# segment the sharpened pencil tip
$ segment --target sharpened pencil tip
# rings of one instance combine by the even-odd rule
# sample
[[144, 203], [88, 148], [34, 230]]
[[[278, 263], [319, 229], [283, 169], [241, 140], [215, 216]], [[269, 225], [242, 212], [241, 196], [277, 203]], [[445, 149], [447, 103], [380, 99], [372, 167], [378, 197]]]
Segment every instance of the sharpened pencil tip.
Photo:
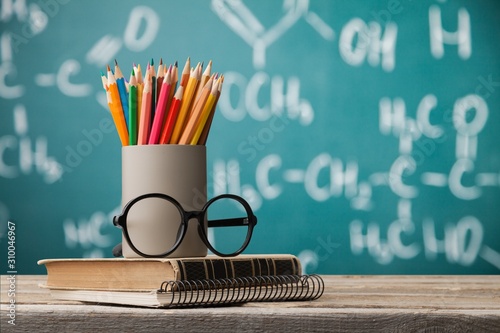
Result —
[[107, 67], [107, 71], [110, 71], [110, 67], [108, 63]]
[[115, 65], [118, 66], [117, 60], [115, 59], [114, 58]]
[[178, 67], [178, 62], [176, 59], [174, 66], [177, 67]]
[[152, 58], [150, 62], [150, 65], [153, 66], [154, 64], [154, 59]]

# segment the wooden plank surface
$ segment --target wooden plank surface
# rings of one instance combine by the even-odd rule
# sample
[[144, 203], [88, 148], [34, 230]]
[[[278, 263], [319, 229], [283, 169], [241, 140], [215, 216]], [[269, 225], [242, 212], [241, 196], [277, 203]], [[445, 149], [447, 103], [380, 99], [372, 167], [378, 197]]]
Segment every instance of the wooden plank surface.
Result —
[[323, 276], [325, 283], [325, 293], [320, 299], [310, 302], [249, 303], [238, 306], [190, 309], [151, 309], [130, 307], [97, 305], [55, 300], [51, 298], [48, 290], [39, 288], [39, 284], [45, 281], [46, 276], [16, 276], [16, 326], [9, 325], [8, 291], [9, 287], [7, 276], [2, 276], [0, 328], [2, 332], [156, 332], [250, 332], [261, 331], [284, 332], [451, 332], [500, 332], [500, 276]]

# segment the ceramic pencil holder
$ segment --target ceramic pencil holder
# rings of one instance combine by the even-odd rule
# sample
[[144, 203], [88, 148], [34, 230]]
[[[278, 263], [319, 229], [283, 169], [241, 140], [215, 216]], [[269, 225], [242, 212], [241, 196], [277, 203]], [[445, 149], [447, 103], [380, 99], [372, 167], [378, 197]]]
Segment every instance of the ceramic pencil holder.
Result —
[[[131, 200], [147, 193], [159, 193], [164, 194], [176, 200], [185, 211], [200, 211], [206, 202], [206, 190], [207, 186], [206, 173], [206, 147], [202, 145], [171, 145], [139, 145], [122, 147], [122, 209]], [[175, 204], [161, 198], [148, 198], [139, 201], [129, 210], [126, 220], [129, 239], [140, 252], [156, 256], [161, 253], [165, 253], [178, 239], [181, 232], [182, 213]], [[189, 221], [185, 236], [175, 251], [164, 257], [202, 257], [207, 255], [207, 248], [199, 236], [199, 223], [194, 221]], [[132, 249], [123, 231], [122, 236], [122, 249], [124, 258], [144, 257]]]

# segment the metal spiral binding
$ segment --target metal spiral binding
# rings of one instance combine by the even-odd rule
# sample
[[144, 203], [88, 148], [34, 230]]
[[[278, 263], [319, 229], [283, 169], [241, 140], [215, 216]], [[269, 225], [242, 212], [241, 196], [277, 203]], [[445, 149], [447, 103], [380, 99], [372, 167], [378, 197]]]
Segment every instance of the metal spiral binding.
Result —
[[158, 292], [169, 296], [170, 303], [163, 305], [167, 307], [198, 306], [209, 306], [251, 302], [294, 301], [309, 301], [317, 299], [324, 293], [324, 283], [322, 279], [319, 275], [278, 275], [276, 276], [262, 276], [199, 280], [167, 281], [163, 282]]

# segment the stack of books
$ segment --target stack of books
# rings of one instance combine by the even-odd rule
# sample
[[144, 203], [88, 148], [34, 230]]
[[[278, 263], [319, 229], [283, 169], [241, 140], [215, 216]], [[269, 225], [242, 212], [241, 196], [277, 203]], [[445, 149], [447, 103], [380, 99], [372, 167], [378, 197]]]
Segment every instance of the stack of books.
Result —
[[301, 275], [301, 265], [299, 259], [292, 255], [243, 255], [227, 258], [212, 256], [197, 258], [148, 259], [144, 258], [132, 259], [117, 258], [109, 259], [47, 259], [38, 261], [38, 265], [45, 265], [47, 272], [47, 283], [41, 287], [50, 289], [52, 296], [57, 299], [97, 303], [155, 307], [188, 307], [224, 305], [256, 301], [294, 301], [315, 300], [322, 295], [324, 288], [323, 280], [317, 275]]

